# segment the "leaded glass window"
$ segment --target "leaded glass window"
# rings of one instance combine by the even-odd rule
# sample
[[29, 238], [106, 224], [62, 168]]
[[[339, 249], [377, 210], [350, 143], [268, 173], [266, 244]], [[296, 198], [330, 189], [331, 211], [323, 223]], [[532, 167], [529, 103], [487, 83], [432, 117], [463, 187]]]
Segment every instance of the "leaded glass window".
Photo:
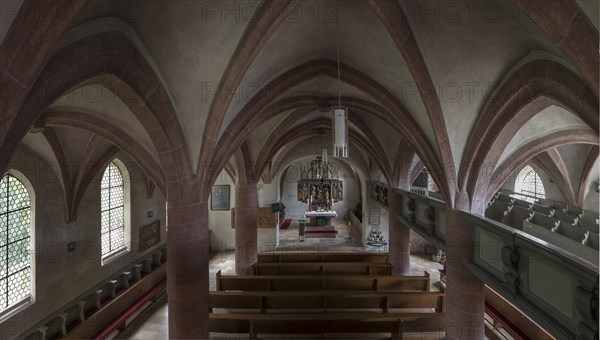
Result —
[[537, 198], [545, 198], [545, 191], [542, 183], [540, 178], [533, 168], [528, 166], [523, 170], [524, 176], [521, 184], [521, 188], [520, 192], [526, 195], [533, 196]]
[[29, 194], [23, 183], [9, 173], [0, 180], [0, 312], [31, 298], [32, 285], [30, 241], [31, 237], [31, 203]]
[[103, 259], [126, 248], [125, 242], [124, 205], [124, 183], [122, 174], [118, 167], [112, 161], [105, 170], [101, 183], [101, 241], [102, 255]]

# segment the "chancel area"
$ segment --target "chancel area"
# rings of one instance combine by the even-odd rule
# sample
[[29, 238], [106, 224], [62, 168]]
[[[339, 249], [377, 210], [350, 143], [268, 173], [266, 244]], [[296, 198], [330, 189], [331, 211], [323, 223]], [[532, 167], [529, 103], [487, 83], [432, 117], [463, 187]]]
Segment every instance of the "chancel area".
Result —
[[599, 225], [599, 2], [595, 0], [357, 0], [189, 1], [47, 0], [0, 0], [0, 339], [360, 338], [365, 339], [598, 339]]

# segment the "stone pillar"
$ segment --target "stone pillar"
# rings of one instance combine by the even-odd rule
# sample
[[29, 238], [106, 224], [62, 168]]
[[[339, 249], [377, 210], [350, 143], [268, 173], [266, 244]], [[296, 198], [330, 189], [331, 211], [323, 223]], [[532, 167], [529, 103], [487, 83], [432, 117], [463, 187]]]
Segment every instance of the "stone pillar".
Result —
[[388, 256], [390, 264], [392, 264], [392, 275], [409, 275], [410, 269], [410, 228], [395, 216], [401, 214], [402, 203], [401, 196], [394, 191], [391, 187], [388, 191], [389, 232]]
[[189, 184], [182, 184], [183, 193], [178, 190], [169, 190], [168, 195], [168, 239], [167, 246], [168, 258], [167, 277], [169, 325], [169, 339], [177, 339], [208, 338], [207, 326], [208, 316], [209, 279], [208, 274], [208, 207], [206, 199], [201, 193], [195, 192], [196, 186]]
[[258, 207], [257, 186], [255, 182], [249, 182], [239, 181], [236, 185], [236, 191], [235, 242], [235, 269], [236, 275], [252, 275], [251, 269], [251, 265], [257, 262], [257, 211]]
[[464, 264], [464, 260], [472, 260], [474, 245], [474, 226], [461, 218], [456, 210], [447, 209], [446, 226], [447, 233], [446, 240], [446, 253], [447, 259], [446, 264], [447, 278], [446, 301], [446, 339], [484, 339], [484, 283], [467, 269]]

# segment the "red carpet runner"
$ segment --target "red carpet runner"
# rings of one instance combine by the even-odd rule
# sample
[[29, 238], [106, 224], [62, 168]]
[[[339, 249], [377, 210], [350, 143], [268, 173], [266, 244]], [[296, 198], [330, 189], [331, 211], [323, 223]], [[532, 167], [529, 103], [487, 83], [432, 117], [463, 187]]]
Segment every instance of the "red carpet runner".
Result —
[[280, 229], [280, 230], [284, 230], [288, 229], [292, 221], [291, 219], [287, 219], [281, 224]]

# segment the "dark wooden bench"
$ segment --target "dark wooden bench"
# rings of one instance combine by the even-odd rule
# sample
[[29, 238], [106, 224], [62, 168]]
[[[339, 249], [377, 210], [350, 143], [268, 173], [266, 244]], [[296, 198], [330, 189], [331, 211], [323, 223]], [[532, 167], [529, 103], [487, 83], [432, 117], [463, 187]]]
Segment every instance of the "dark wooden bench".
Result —
[[324, 312], [343, 309], [353, 309], [354, 313], [358, 309], [378, 310], [387, 314], [390, 310], [405, 309], [424, 312], [444, 312], [444, 292], [391, 292], [337, 291], [308, 292], [304, 291], [290, 292], [253, 292], [211, 291], [209, 297], [210, 310], [214, 312], [214, 308], [232, 310], [259, 310], [262, 314], [268, 310], [276, 310], [291, 309], [295, 310], [304, 309], [317, 310], [317, 312]]
[[163, 264], [153, 270], [139, 281], [131, 285], [128, 289], [123, 291], [114, 298], [109, 300], [102, 305], [101, 309], [93, 313], [84, 321], [78, 324], [63, 337], [63, 339], [80, 339], [103, 338], [119, 327], [121, 330], [125, 324], [132, 319], [142, 310], [148, 307], [161, 294], [166, 291], [166, 279], [167, 265]]
[[391, 264], [385, 263], [355, 262], [292, 262], [290, 263], [257, 263], [252, 265], [253, 269], [254, 275], [391, 275]]
[[262, 253], [257, 255], [257, 263], [279, 263], [302, 262], [358, 262], [381, 263], [388, 263], [388, 253], [333, 253], [329, 252], [323, 253], [279, 253], [274, 252], [270, 253]]
[[378, 291], [382, 292], [405, 291], [430, 291], [430, 278], [429, 273], [425, 272], [423, 276], [390, 276], [386, 275], [380, 276], [352, 275], [279, 275], [245, 276], [222, 275], [220, 270], [216, 275], [216, 283], [217, 291], [321, 291], [325, 290], [352, 291]]
[[402, 339], [404, 333], [413, 332], [443, 332], [445, 328], [445, 313], [434, 313], [312, 313], [292, 314], [230, 313], [209, 313], [209, 332], [228, 333], [248, 333], [251, 338], [256, 338], [257, 334], [293, 334], [360, 333], [391, 333], [393, 339]]
[[117, 329], [122, 330], [124, 329], [128, 320], [141, 312], [145, 308], [149, 306], [150, 302], [154, 302], [158, 294], [166, 290], [166, 278], [154, 286], [131, 305], [122, 313], [114, 319], [105, 327], [92, 338], [95, 339], [104, 339], [106, 338]]

